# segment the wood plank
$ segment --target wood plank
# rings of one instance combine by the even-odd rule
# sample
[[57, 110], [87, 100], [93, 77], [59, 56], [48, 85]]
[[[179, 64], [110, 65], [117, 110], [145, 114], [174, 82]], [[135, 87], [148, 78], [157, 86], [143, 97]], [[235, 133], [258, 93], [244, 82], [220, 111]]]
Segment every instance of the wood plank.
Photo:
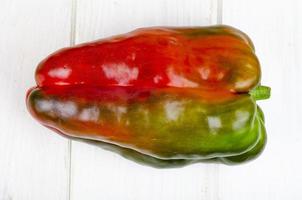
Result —
[[302, 199], [302, 194], [300, 191], [302, 179], [302, 158], [299, 153], [302, 149], [301, 121], [302, 103], [302, 91], [299, 85], [302, 74], [302, 25], [301, 21], [302, 15], [302, 4], [300, 0], [277, 1], [266, 1], [258, 0], [248, 1], [226, 0], [223, 3], [223, 23], [235, 26], [241, 29], [251, 36], [256, 48], [256, 52], [261, 62], [263, 71], [262, 84], [271, 86], [272, 90], [272, 96], [270, 100], [264, 101], [259, 103], [264, 110], [268, 135], [268, 142], [264, 153], [256, 160], [250, 163], [244, 165], [233, 167], [221, 167], [220, 180], [220, 197], [225, 200], [243, 199], [248, 200], [260, 199], [269, 200], [289, 199], [294, 200]]
[[[86, 199], [105, 199], [110, 200], [121, 199], [125, 200], [156, 199], [188, 199], [192, 200], [197, 199], [217, 199], [216, 189], [218, 185], [218, 165], [207, 165], [199, 164], [179, 169], [161, 170], [139, 165], [122, 158], [118, 155], [89, 145], [76, 142], [72, 142], [72, 161], [71, 200]], [[179, 0], [155, 0], [151, 1], [131, 0], [114, 0], [102, 1], [94, 0], [88, 1], [82, 0], [78, 0], [77, 7], [76, 42], [79, 43], [93, 40], [112, 35], [126, 32], [139, 27], [165, 25], [175, 26], [204, 25], [215, 23], [217, 19], [217, 5], [216, 1], [204, 0], [206, 1], [192, 0], [183, 1]]]
[[70, 0], [64, 0], [40, 1], [36, 0], [21, 1], [15, 0], [5, 0], [1, 1], [0, 12], [0, 88], [1, 93], [0, 106], [0, 200], [7, 200], [15, 199], [26, 200], [67, 200], [69, 195], [68, 189], [69, 169], [69, 158], [68, 141], [49, 130], [43, 127], [33, 120], [27, 111], [25, 103], [25, 95], [28, 88], [34, 86], [34, 73], [37, 63], [51, 52], [63, 46], [69, 46], [70, 24]]

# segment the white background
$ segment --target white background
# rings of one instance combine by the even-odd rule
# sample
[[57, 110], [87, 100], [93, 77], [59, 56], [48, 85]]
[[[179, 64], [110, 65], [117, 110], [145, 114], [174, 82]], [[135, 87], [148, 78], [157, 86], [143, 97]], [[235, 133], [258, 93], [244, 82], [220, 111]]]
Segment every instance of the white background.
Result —
[[[281, 200], [285, 199], [296, 200], [302, 199], [302, 117], [302, 91], [301, 87], [302, 69], [302, 4], [300, 0], [248, 0], [244, 1], [234, 0], [84, 0], [0, 0], [0, 200], [120, 200], [173, 200]], [[126, 32], [138, 27], [157, 25], [177, 25], [181, 26], [218, 24], [222, 23], [234, 26], [246, 32], [252, 39], [256, 47], [257, 54], [261, 62], [263, 71], [262, 84], [272, 87], [272, 99], [259, 103], [265, 112], [268, 142], [264, 153], [256, 160], [247, 164], [236, 166], [228, 166], [216, 164], [197, 164], [182, 168], [161, 170], [139, 165], [124, 159], [118, 155], [89, 145], [68, 140], [39, 125], [27, 112], [25, 104], [25, 95], [28, 88], [34, 85], [34, 71], [37, 63], [50, 53], [59, 48], [116, 34]]]

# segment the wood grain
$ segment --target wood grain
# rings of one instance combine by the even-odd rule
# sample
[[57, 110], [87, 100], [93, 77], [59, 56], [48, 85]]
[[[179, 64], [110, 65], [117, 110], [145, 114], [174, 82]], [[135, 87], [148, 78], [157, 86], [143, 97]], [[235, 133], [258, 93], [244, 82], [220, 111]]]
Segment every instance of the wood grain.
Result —
[[69, 162], [68, 141], [40, 125], [28, 114], [25, 104], [25, 97], [27, 89], [34, 86], [34, 73], [37, 63], [51, 52], [61, 47], [69, 45], [70, 25], [70, 0], [34, 1], [1, 0], [0, 13], [0, 89], [1, 93], [0, 104], [0, 200], [20, 200], [61, 199], [67, 200], [69, 193], [68, 189], [69, 169]]

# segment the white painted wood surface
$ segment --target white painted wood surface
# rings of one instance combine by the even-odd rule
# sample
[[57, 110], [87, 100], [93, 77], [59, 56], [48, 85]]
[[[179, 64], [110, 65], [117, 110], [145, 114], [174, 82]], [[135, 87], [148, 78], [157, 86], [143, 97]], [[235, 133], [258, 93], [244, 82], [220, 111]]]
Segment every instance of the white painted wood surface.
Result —
[[69, 0], [35, 1], [29, 1], [1, 0], [0, 5], [0, 120], [0, 200], [6, 200], [25, 199], [29, 200], [40, 199], [67, 199], [69, 195], [68, 189], [69, 185], [68, 181], [69, 177], [69, 154], [68, 141], [41, 126], [31, 118], [27, 111], [25, 104], [25, 96], [28, 88], [34, 86], [33, 74], [37, 63], [51, 52], [63, 46], [69, 45], [70, 35], [70, 5]]
[[[234, 0], [154, 0], [150, 1], [134, 0], [53, 0], [49, 1], [31, 0], [1, 0], [0, 9], [0, 158], [0, 200], [23, 200], [56, 199], [63, 200], [100, 199], [109, 200], [170, 199], [211, 200], [262, 199], [266, 200], [285, 199], [298, 200], [302, 199], [301, 187], [302, 181], [302, 157], [300, 153], [302, 149], [302, 120], [299, 114], [302, 113], [302, 91], [299, 86], [302, 75], [302, 3], [298, 0], [274, 0], [269, 1], [257, 0], [238, 1]], [[70, 142], [41, 126], [31, 118], [26, 109], [24, 100], [26, 89], [34, 85], [33, 75], [37, 63], [47, 55], [58, 48], [129, 31], [135, 28], [144, 26], [165, 25], [182, 26], [215, 24], [220, 22], [237, 27], [249, 34], [254, 42], [258, 56], [261, 62], [263, 74], [262, 83], [273, 87], [271, 100], [259, 102], [265, 113], [268, 136], [268, 144], [263, 154], [256, 160], [247, 164], [236, 166], [227, 166], [215, 164], [199, 164], [177, 169], [160, 170], [138, 165], [115, 154], [89, 145], [76, 142]]]
[[302, 2], [298, 0], [291, 0], [285, 1], [281, 0], [269, 1], [256, 0], [248, 1], [225, 0], [223, 4], [222, 17], [224, 23], [233, 25], [248, 33], [252, 39], [255, 45], [257, 54], [260, 60], [262, 67], [262, 84], [272, 86], [272, 94], [271, 99], [258, 103], [265, 112], [266, 126], [268, 134], [268, 140], [266, 148], [263, 154], [254, 162], [235, 167], [221, 166], [219, 175], [220, 183], [220, 197], [225, 200], [242, 199], [248, 200], [263, 199], [272, 199], [276, 200], [293, 199], [297, 200], [302, 198], [301, 187], [302, 189], [302, 156], [300, 155], [302, 151], [302, 120], [301, 116], [302, 110], [302, 91], [301, 87], [302, 67]]

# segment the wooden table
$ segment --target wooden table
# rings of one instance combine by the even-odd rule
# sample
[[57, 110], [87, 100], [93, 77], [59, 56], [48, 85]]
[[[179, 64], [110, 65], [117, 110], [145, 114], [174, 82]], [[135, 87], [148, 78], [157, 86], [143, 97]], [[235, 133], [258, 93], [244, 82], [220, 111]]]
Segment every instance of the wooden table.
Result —
[[[302, 91], [301, 87], [302, 77], [302, 0], [247, 0], [243, 1], [233, 0], [57, 0], [1, 0], [0, 9], [0, 200], [139, 200], [298, 200], [302, 199]], [[175, 26], [206, 25], [219, 23], [227, 24], [237, 27], [250, 35], [254, 42], [258, 56], [261, 62], [263, 74], [262, 83], [272, 87], [272, 96], [270, 100], [259, 103], [265, 112], [268, 135], [268, 142], [264, 153], [256, 160], [247, 164], [236, 166], [228, 166], [216, 164], [199, 164], [177, 169], [160, 170], [139, 165], [124, 159], [118, 155], [86, 144], [67, 140], [38, 124], [27, 112], [24, 99], [27, 89], [34, 85], [34, 73], [37, 63], [50, 53], [59, 48], [97, 39], [115, 34], [126, 32], [139, 27], [165, 25]]]

